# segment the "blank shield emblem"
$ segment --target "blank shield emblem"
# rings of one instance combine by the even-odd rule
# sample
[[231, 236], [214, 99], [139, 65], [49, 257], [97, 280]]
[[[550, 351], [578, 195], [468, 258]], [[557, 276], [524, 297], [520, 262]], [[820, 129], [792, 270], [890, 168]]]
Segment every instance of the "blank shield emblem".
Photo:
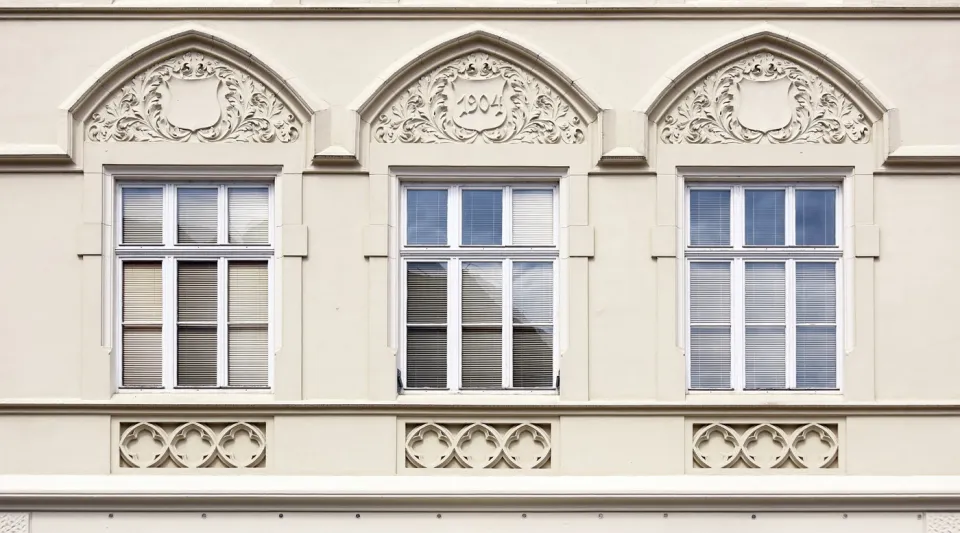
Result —
[[739, 100], [736, 112], [738, 121], [746, 128], [765, 133], [777, 130], [789, 124], [794, 112], [794, 106], [790, 97], [791, 80], [784, 78], [779, 80], [767, 81], [744, 80], [740, 82]]
[[507, 115], [506, 103], [504, 94], [506, 89], [506, 80], [500, 77], [490, 79], [476, 80], [464, 78], [459, 78], [451, 84], [451, 113], [454, 123], [467, 130], [482, 131], [498, 128], [505, 122]]
[[221, 117], [221, 109], [218, 93], [220, 81], [216, 76], [202, 79], [186, 79], [172, 78], [167, 81], [168, 99], [164, 106], [165, 115], [170, 124], [179, 128], [193, 132], [210, 127], [218, 123]]

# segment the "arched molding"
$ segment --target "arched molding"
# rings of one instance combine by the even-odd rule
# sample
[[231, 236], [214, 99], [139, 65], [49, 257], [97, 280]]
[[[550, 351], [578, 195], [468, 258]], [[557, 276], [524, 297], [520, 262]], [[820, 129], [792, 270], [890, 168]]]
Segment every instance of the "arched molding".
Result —
[[315, 115], [328, 109], [328, 105], [314, 96], [293, 75], [279, 67], [269, 56], [245, 44], [241, 45], [238, 39], [196, 24], [187, 24], [157, 34], [128, 47], [106, 62], [71, 94], [60, 106], [66, 136], [61, 143], [65, 149], [73, 151], [75, 143], [82, 143], [87, 136], [85, 129], [93, 114], [112, 98], [116, 98], [116, 92], [140, 75], [161, 64], [193, 52], [199, 53], [202, 57], [235, 69], [240, 77], [247, 75], [253, 80], [263, 85], [265, 92], [275, 96], [284, 107], [284, 112], [292, 116], [290, 122], [296, 123], [299, 130], [296, 140], [305, 140]]
[[[445, 35], [426, 43], [397, 60], [360, 93], [349, 106], [350, 110], [357, 112], [364, 126], [374, 131], [381, 117], [416, 84], [424, 78], [437, 75], [438, 70], [474, 54], [481, 54], [516, 69], [522, 76], [530, 75], [535, 82], [540, 82], [564, 103], [582, 120], [584, 129], [596, 121], [604, 107], [592, 93], [584, 87], [583, 81], [569, 69], [535, 46], [516, 37], [482, 25], [472, 25], [458, 31]], [[508, 91], [513, 88], [508, 84]]]
[[665, 117], [692, 91], [710, 75], [718, 73], [740, 61], [765, 53], [792, 64], [832, 85], [864, 115], [864, 122], [871, 126], [870, 141], [875, 142], [883, 135], [894, 136], [877, 125], [896, 109], [893, 105], [865, 76], [834, 52], [799, 36], [769, 24], [761, 24], [720, 38], [691, 53], [657, 81], [634, 108], [636, 112], [643, 113], [656, 128], [655, 135], [660, 138], [659, 128]]

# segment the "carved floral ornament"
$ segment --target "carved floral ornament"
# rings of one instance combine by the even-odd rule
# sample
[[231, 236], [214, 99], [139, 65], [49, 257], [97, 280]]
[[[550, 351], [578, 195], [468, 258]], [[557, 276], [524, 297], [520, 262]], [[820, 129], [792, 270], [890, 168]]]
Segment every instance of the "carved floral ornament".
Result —
[[385, 107], [373, 125], [373, 139], [380, 143], [474, 143], [579, 144], [585, 141], [584, 121], [567, 100], [539, 77], [501, 58], [482, 52], [476, 52], [461, 57], [421, 77]]
[[800, 143], [817, 143], [830, 144], [851, 143], [862, 144], [870, 141], [870, 122], [850, 98], [828, 81], [785, 58], [763, 51], [732, 63], [705, 77], [670, 110], [661, 123], [660, 140], [667, 144], [766, 143], [775, 144]]
[[148, 142], [152, 141], [289, 143], [298, 140], [302, 129], [301, 123], [274, 92], [244, 70], [198, 51], [189, 51], [156, 64], [138, 74], [113, 93], [90, 117], [85, 126], [85, 139], [95, 142]]

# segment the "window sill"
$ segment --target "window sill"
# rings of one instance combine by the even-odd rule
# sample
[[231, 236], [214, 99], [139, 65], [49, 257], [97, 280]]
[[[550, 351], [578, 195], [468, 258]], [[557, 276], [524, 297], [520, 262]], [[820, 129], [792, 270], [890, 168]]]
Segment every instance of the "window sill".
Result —
[[214, 390], [190, 391], [160, 389], [156, 390], [122, 390], [114, 393], [111, 398], [112, 402], [124, 404], [133, 403], [140, 405], [145, 405], [155, 404], [159, 405], [180, 404], [269, 404], [275, 401], [274, 394], [270, 391], [232, 390], [228, 389], [222, 390], [212, 389]]
[[740, 392], [724, 391], [686, 391], [686, 402], [691, 405], [742, 405], [746, 406], [767, 405], [843, 404], [844, 402], [843, 392], [837, 391], [744, 391]]
[[435, 405], [439, 404], [446, 405], [533, 405], [560, 404], [560, 395], [555, 391], [520, 391], [513, 393], [499, 391], [487, 393], [455, 393], [444, 391], [429, 392], [417, 391], [404, 391], [397, 397], [397, 403], [405, 405]]

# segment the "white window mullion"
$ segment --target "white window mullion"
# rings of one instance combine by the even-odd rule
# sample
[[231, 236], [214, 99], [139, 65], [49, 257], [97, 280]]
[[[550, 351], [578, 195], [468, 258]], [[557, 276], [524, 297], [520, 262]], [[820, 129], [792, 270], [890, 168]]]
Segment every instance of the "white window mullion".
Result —
[[224, 258], [220, 258], [217, 265], [218, 269], [217, 284], [217, 385], [224, 388], [228, 383], [228, 359], [227, 348], [228, 344], [227, 299], [228, 261]]
[[731, 226], [730, 243], [732, 247], [738, 249], [743, 248], [745, 240], [745, 213], [744, 186], [734, 186], [731, 192]]
[[461, 188], [457, 186], [448, 188], [448, 194], [447, 225], [448, 229], [447, 244], [450, 249], [459, 249], [461, 246], [462, 235], [461, 234]]
[[786, 389], [796, 389], [796, 261], [792, 259], [786, 261], [786, 314]]
[[785, 244], [787, 246], [794, 246], [796, 243], [796, 208], [795, 210], [796, 191], [795, 187], [787, 187], [785, 194]]
[[163, 315], [162, 348], [163, 358], [163, 388], [170, 389], [176, 386], [176, 358], [177, 329], [176, 325], [177, 315], [176, 288], [177, 284], [176, 267], [176, 261], [171, 257], [165, 257], [162, 262], [162, 276], [163, 280], [162, 295]]
[[461, 260], [452, 258], [448, 263], [448, 295], [447, 302], [448, 306], [447, 345], [447, 379], [448, 389], [452, 391], [459, 391], [461, 387], [461, 352], [462, 322], [461, 297], [462, 283]]
[[217, 240], [218, 244], [226, 244], [229, 242], [228, 233], [228, 204], [228, 186], [222, 183], [218, 188], [218, 223]]
[[164, 194], [165, 198], [164, 205], [163, 234], [163, 246], [172, 248], [176, 241], [177, 200], [176, 195], [176, 187], [168, 184], [164, 186]]
[[512, 348], [513, 344], [512, 337], [513, 326], [512, 303], [513, 289], [512, 285], [513, 273], [513, 261], [509, 259], [502, 261], [503, 290], [502, 297], [502, 312], [501, 316], [502, 322], [502, 386], [505, 388], [512, 388], [513, 384], [513, 375]]
[[512, 195], [513, 189], [510, 187], [503, 187], [501, 190], [502, 205], [501, 209], [502, 219], [502, 232], [501, 241], [505, 247], [513, 244], [512, 217], [513, 205]]
[[731, 263], [731, 358], [731, 386], [734, 390], [742, 391], [745, 385], [745, 321], [744, 317], [745, 307], [744, 260], [735, 258]]

